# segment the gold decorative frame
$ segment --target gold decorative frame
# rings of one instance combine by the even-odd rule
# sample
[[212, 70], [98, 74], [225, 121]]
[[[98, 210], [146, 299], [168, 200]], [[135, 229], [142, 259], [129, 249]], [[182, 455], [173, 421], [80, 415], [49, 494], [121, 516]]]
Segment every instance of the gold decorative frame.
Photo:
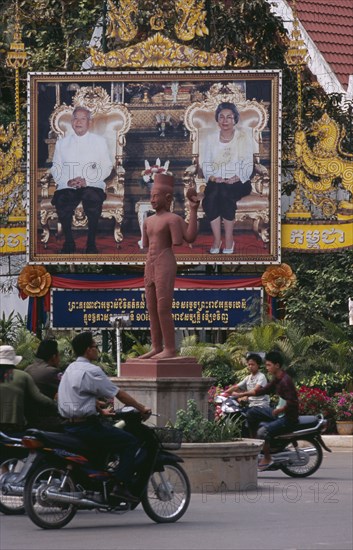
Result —
[[[251, 238], [251, 245], [244, 244], [233, 254], [211, 256], [206, 242], [211, 234], [200, 215], [199, 220], [200, 230], [194, 245], [174, 249], [178, 264], [207, 265], [275, 264], [280, 263], [280, 206], [281, 74], [279, 70], [254, 71], [242, 70], [119, 71], [64, 73], [29, 73], [28, 80], [29, 106], [28, 113], [28, 187], [29, 197], [27, 262], [34, 264], [93, 264], [144, 265], [146, 251], [139, 247], [141, 216], [151, 214], [148, 189], [142, 187], [142, 173], [146, 159], [152, 165], [160, 157], [162, 164], [169, 160], [169, 170], [177, 177], [173, 207], [176, 213], [187, 219], [188, 214], [185, 193], [189, 186], [197, 184], [193, 171], [197, 157], [197, 129], [193, 124], [193, 115], [200, 106], [211, 114], [221, 100], [233, 100], [241, 111], [252, 113], [256, 120], [254, 131], [259, 143], [258, 164], [267, 174], [267, 186], [265, 192], [260, 175], [254, 184], [258, 193], [266, 198], [266, 212], [261, 214], [255, 210], [253, 218], [245, 212], [236, 231], [236, 241], [242, 243]], [[62, 130], [59, 120], [66, 120], [76, 103], [80, 104], [84, 97], [93, 113], [116, 109], [124, 113], [125, 124], [119, 130], [116, 159], [121, 171], [118, 182], [123, 199], [118, 233], [107, 229], [106, 238], [99, 243], [98, 254], [86, 255], [81, 247], [74, 255], [60, 253], [60, 238], [57, 244], [52, 218], [47, 249], [43, 246], [40, 205], [43, 198], [49, 199], [54, 191], [52, 184], [46, 180], [57, 136]], [[78, 236], [83, 231], [82, 227], [77, 229]], [[94, 93], [99, 89], [105, 93]]]
[[90, 51], [93, 65], [100, 68], [105, 67], [111, 69], [123, 67], [130, 68], [148, 68], [152, 67], [165, 68], [188, 68], [192, 66], [199, 68], [204, 68], [209, 66], [216, 67], [223, 67], [226, 61], [227, 53], [226, 49], [219, 53], [211, 53], [193, 48], [184, 44], [180, 44], [157, 32], [156, 34], [137, 44], [125, 48], [114, 50], [104, 53], [93, 48]]

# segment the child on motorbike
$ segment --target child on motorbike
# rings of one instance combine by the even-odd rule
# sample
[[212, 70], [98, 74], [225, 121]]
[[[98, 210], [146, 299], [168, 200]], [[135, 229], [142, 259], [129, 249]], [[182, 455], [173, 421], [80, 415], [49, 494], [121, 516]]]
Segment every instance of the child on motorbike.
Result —
[[[250, 391], [261, 388], [266, 386], [268, 382], [264, 374], [260, 370], [262, 363], [262, 359], [260, 355], [255, 353], [249, 353], [247, 356], [247, 366], [249, 373], [241, 382], [230, 387], [223, 393], [226, 395], [235, 395], [234, 392], [242, 391], [243, 390]], [[247, 404], [246, 415], [250, 437], [256, 437], [256, 433], [259, 422], [264, 419], [262, 412], [265, 407], [267, 415], [271, 414], [270, 401], [268, 395], [259, 396], [251, 395], [252, 396], [239, 398], [239, 401], [243, 401]]]

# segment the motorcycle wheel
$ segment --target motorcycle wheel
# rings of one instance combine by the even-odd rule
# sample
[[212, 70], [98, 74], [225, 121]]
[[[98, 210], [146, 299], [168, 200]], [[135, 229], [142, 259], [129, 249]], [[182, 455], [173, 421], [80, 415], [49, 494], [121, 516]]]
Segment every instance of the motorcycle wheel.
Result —
[[[77, 509], [73, 504], [52, 502], [46, 494], [46, 490], [50, 487], [60, 488], [61, 491], [66, 493], [75, 491], [75, 484], [69, 473], [57, 468], [46, 465], [40, 467], [32, 473], [26, 482], [24, 494], [24, 503], [26, 512], [33, 523], [44, 529], [58, 529], [63, 527], [69, 523], [76, 514]], [[63, 487], [62, 484], [65, 476], [65, 481]]]
[[[310, 476], [319, 469], [323, 459], [323, 452], [321, 446], [317, 441], [303, 438], [296, 440], [298, 445], [299, 453], [308, 453], [310, 448], [310, 452], [307, 463], [289, 465], [281, 466], [281, 470], [288, 476], [301, 478]], [[286, 451], [296, 452], [296, 449], [292, 442], [286, 446]]]
[[191, 492], [189, 480], [186, 473], [178, 463], [171, 465], [164, 465], [164, 470], [161, 472], [154, 472], [150, 477], [145, 491], [142, 497], [141, 502], [145, 513], [154, 521], [158, 523], [170, 523], [175, 522], [183, 516], [189, 505]]
[[[23, 496], [12, 495], [8, 495], [4, 494], [0, 490], [0, 512], [6, 515], [21, 515], [25, 513], [24, 503], [23, 500]], [[15, 474], [16, 472], [20, 472], [23, 466], [23, 460], [16, 458], [11, 458], [1, 462], [0, 466], [0, 470], [1, 474]]]

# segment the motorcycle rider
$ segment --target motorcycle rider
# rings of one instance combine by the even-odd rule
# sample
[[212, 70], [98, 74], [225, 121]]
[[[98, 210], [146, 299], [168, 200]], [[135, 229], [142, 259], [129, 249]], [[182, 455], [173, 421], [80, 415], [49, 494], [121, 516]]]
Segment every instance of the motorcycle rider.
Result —
[[139, 445], [137, 438], [130, 434], [102, 420], [97, 409], [100, 410], [100, 399], [111, 399], [115, 397], [126, 405], [134, 407], [146, 418], [151, 414], [151, 409], [141, 404], [126, 392], [113, 384], [100, 367], [92, 363], [98, 359], [98, 347], [91, 332], [82, 332], [73, 338], [72, 346], [77, 358], [67, 368], [60, 381], [58, 392], [58, 406], [60, 414], [69, 420], [69, 424], [64, 428], [66, 432], [76, 436], [93, 448], [101, 450], [108, 450], [119, 453], [119, 462], [115, 472], [116, 484], [110, 495], [131, 502], [139, 501], [127, 488], [126, 483], [130, 479], [134, 469], [134, 458]]
[[295, 429], [298, 422], [299, 409], [298, 396], [294, 383], [290, 376], [283, 370], [283, 357], [279, 351], [269, 351], [265, 357], [265, 365], [268, 372], [273, 378], [266, 386], [241, 393], [234, 394], [236, 398], [248, 396], [255, 396], [272, 394], [276, 394], [285, 401], [283, 405], [271, 410], [271, 415], [265, 422], [261, 422], [257, 435], [260, 438], [265, 440], [263, 448], [263, 457], [258, 465], [258, 469], [262, 471], [270, 467], [273, 463], [270, 451], [270, 441], [272, 437]]
[[[260, 370], [262, 363], [262, 359], [260, 355], [255, 353], [248, 353], [246, 357], [247, 361], [247, 367], [249, 371], [249, 375], [245, 377], [242, 381], [228, 388], [224, 393], [225, 396], [234, 395], [234, 392], [245, 390], [251, 390], [264, 387], [268, 382], [264, 374]], [[256, 433], [259, 422], [259, 418], [263, 420], [262, 412], [265, 407], [268, 415], [269, 414], [270, 404], [270, 400], [268, 395], [258, 396], [243, 397], [238, 401], [246, 401], [247, 403], [246, 415], [250, 436], [251, 437], [256, 437]]]
[[[24, 369], [30, 375], [41, 392], [52, 399], [56, 399], [59, 383], [63, 372], [59, 369], [60, 359], [60, 355], [57, 341], [53, 339], [45, 339], [40, 342], [37, 350], [34, 362]], [[46, 414], [40, 407], [32, 408], [28, 413], [28, 421], [30, 425], [41, 430], [56, 431], [62, 431], [62, 425], [67, 422], [57, 413], [50, 415]]]
[[59, 368], [60, 358], [57, 341], [53, 339], [46, 339], [41, 341], [36, 352], [36, 358], [34, 362], [26, 367], [24, 371], [31, 375], [31, 376], [41, 392], [52, 399], [56, 396], [62, 372]]

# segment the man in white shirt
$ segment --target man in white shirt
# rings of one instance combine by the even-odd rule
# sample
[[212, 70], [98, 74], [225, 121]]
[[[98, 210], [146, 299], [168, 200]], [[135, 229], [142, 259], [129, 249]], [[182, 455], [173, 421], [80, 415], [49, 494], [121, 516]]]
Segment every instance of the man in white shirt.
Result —
[[106, 398], [111, 399], [115, 397], [126, 405], [134, 407], [146, 418], [151, 415], [151, 410], [138, 402], [130, 395], [112, 383], [100, 367], [92, 363], [98, 359], [98, 347], [91, 332], [81, 332], [72, 341], [72, 346], [77, 359], [68, 366], [61, 379], [58, 391], [58, 408], [61, 415], [69, 421], [65, 431], [81, 439], [94, 449], [119, 453], [119, 462], [115, 471], [116, 485], [111, 494], [116, 497], [125, 499], [132, 502], [138, 499], [128, 491], [127, 485], [134, 471], [134, 459], [139, 446], [138, 440], [133, 435], [110, 424], [102, 421], [97, 410], [97, 403], [99, 408], [99, 400]]
[[89, 132], [91, 114], [89, 110], [84, 107], [78, 106], [73, 111], [71, 123], [74, 132], [62, 139], [58, 139], [55, 148], [51, 172], [57, 187], [53, 197], [52, 202], [57, 211], [59, 221], [62, 225], [65, 241], [61, 253], [67, 254], [74, 253], [76, 249], [72, 232], [72, 217], [75, 209], [81, 201], [83, 208], [88, 220], [88, 235], [86, 247], [86, 254], [94, 254], [98, 253], [96, 246], [96, 236], [98, 224], [102, 209], [102, 205], [106, 197], [104, 180], [111, 174], [113, 166], [106, 140], [102, 137]]

